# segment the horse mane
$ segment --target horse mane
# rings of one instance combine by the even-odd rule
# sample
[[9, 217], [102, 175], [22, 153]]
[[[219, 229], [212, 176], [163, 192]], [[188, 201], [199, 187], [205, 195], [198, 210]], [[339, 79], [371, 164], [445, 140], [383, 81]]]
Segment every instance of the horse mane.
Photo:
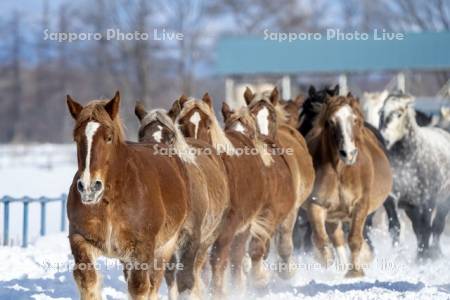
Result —
[[178, 116], [176, 122], [177, 124], [179, 119], [183, 118], [189, 111], [195, 107], [199, 109], [208, 116], [211, 122], [210, 133], [211, 131], [211, 139], [213, 147], [217, 150], [219, 154], [224, 153], [228, 155], [232, 155], [235, 153], [235, 149], [233, 145], [226, 135], [224, 131], [221, 127], [215, 114], [213, 109], [209, 105], [202, 101], [191, 98], [184, 103], [179, 115]]
[[359, 119], [363, 121], [364, 117], [359, 104], [358, 100], [352, 96], [335, 96], [330, 98], [324, 103], [321, 111], [315, 121], [315, 126], [322, 128], [324, 128], [326, 123], [335, 112], [345, 105], [349, 105], [354, 113]]
[[141, 120], [140, 130], [144, 128], [149, 124], [155, 121], [158, 121], [174, 134], [174, 141], [173, 146], [180, 159], [185, 162], [192, 164], [196, 164], [196, 158], [191, 146], [187, 142], [180, 129], [173, 121], [168, 115], [166, 109], [154, 109], [147, 113], [145, 117]]
[[276, 114], [277, 120], [281, 120], [282, 122], [286, 122], [289, 120], [290, 114], [286, 111], [281, 102], [282, 101], [278, 101], [278, 103], [274, 106]]
[[91, 100], [88, 104], [84, 106], [78, 117], [76, 122], [75, 129], [82, 123], [89, 121], [96, 121], [100, 123], [105, 126], [113, 128], [118, 137], [118, 142], [124, 142], [125, 138], [124, 129], [122, 119], [118, 113], [113, 121], [107, 112], [104, 107], [109, 100], [102, 100]]

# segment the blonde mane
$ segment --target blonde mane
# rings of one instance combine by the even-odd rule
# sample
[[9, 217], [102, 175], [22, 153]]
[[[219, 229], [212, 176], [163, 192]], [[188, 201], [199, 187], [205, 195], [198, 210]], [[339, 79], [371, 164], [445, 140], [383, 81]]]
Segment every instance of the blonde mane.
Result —
[[179, 120], [179, 119], [183, 118], [191, 110], [196, 107], [208, 116], [211, 122], [211, 126], [210, 129], [212, 145], [216, 150], [220, 154], [225, 153], [228, 155], [234, 155], [236, 151], [235, 150], [234, 146], [231, 142], [226, 136], [218, 121], [213, 109], [209, 107], [209, 105], [200, 100], [196, 100], [191, 98], [183, 104], [183, 107], [181, 111], [176, 120], [177, 125]]
[[194, 149], [188, 144], [179, 127], [175, 125], [171, 118], [167, 115], [167, 111], [163, 109], [154, 109], [147, 113], [145, 117], [142, 119], [141, 124], [139, 130], [143, 129], [149, 124], [155, 121], [159, 122], [174, 134], [175, 138], [174, 140], [173, 147], [175, 149], [178, 156], [184, 162], [192, 164], [196, 164], [196, 158]]
[[274, 106], [275, 110], [277, 119], [283, 123], [287, 123], [287, 122], [289, 119], [290, 115], [284, 108], [281, 102], [279, 100], [278, 103]]
[[75, 124], [75, 130], [80, 124], [90, 120], [94, 120], [105, 126], [113, 128], [118, 137], [118, 142], [125, 142], [125, 137], [123, 123], [119, 113], [113, 121], [107, 112], [104, 107], [109, 100], [93, 100], [84, 106], [77, 119], [77, 123]]

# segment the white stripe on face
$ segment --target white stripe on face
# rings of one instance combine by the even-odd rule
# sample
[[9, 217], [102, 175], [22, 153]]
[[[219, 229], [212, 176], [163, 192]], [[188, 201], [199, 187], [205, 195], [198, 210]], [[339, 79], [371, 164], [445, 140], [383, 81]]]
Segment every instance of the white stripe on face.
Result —
[[87, 144], [87, 151], [86, 155], [85, 168], [82, 173], [81, 180], [83, 184], [86, 188], [90, 187], [91, 183], [90, 169], [91, 155], [91, 150], [92, 146], [93, 138], [96, 132], [100, 125], [99, 123], [91, 121], [86, 125], [85, 132]]
[[199, 126], [199, 123], [201, 119], [200, 114], [197, 112], [195, 112], [191, 117], [189, 121], [193, 124], [194, 124], [195, 128], [195, 134], [194, 138], [197, 139], [198, 130]]
[[268, 135], [269, 133], [269, 119], [268, 121], [269, 116], [269, 112], [267, 108], [265, 107], [264, 107], [260, 110], [259, 110], [256, 117], [257, 117], [257, 122], [259, 130], [262, 135]]
[[158, 130], [154, 132], [152, 136], [153, 136], [154, 140], [159, 143], [161, 142], [162, 138], [162, 127], [159, 125], [157, 126]]
[[245, 129], [241, 123], [242, 122], [238, 122], [233, 126], [233, 130], [237, 132], [244, 133], [245, 133]]
[[353, 114], [351, 107], [347, 105], [345, 105], [336, 112], [335, 115], [337, 121], [336, 123], [341, 127], [343, 139], [343, 148], [349, 153], [353, 150], [355, 149], [355, 145], [353, 143], [351, 139], [352, 135], [352, 128], [354, 115]]

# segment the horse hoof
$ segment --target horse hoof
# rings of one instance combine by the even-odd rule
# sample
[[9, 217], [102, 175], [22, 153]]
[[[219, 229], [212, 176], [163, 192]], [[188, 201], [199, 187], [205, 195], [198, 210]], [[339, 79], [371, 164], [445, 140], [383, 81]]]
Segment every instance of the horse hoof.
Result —
[[363, 277], [365, 275], [363, 270], [361, 269], [357, 270], [353, 269], [351, 270], [350, 270], [346, 273], [345, 277], [348, 278], [354, 278]]
[[288, 268], [284, 270], [280, 270], [278, 273], [279, 277], [284, 280], [288, 280], [294, 277], [295, 273], [295, 270], [290, 267], [288, 267]]
[[193, 292], [189, 290], [186, 290], [179, 294], [179, 295], [178, 299], [183, 300], [200, 300], [201, 298], [197, 295], [193, 293]]
[[262, 272], [262, 273], [255, 275], [252, 276], [252, 281], [253, 287], [258, 289], [262, 288], [266, 288], [268, 286], [270, 279], [270, 274], [266, 272]]
[[334, 262], [334, 256], [332, 248], [329, 246], [325, 246], [321, 249], [319, 249], [318, 254], [316, 251], [316, 257], [319, 262], [322, 266], [322, 267], [327, 268], [331, 266]]

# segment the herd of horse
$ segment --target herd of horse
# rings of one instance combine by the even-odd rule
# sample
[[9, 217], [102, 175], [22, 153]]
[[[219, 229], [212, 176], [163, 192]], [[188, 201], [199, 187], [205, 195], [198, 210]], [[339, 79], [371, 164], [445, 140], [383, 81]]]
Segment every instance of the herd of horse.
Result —
[[[148, 111], [142, 103], [136, 103], [135, 113], [139, 121], [138, 142], [126, 141], [119, 111], [120, 97], [118, 91], [111, 100], [93, 100], [84, 106], [67, 95], [68, 110], [75, 121], [73, 135], [77, 148], [78, 169], [70, 188], [67, 209], [69, 220], [69, 240], [75, 263], [73, 274], [82, 299], [101, 299], [101, 280], [95, 262], [99, 256], [118, 258], [122, 264], [131, 299], [157, 299], [162, 281], [166, 281], [170, 299], [184, 298], [201, 299], [210, 293], [213, 299], [227, 298], [228, 283], [241, 295], [247, 286], [263, 288], [269, 284], [272, 275], [266, 264], [271, 247], [275, 250], [278, 261], [274, 269], [281, 279], [290, 279], [295, 273], [293, 254], [295, 247], [303, 247], [307, 251], [315, 249], [317, 258], [326, 267], [336, 262], [346, 267], [346, 277], [364, 277], [364, 269], [372, 259], [373, 247], [368, 234], [374, 212], [383, 205], [386, 210], [394, 244], [399, 243], [400, 225], [396, 207], [402, 207], [410, 219], [417, 238], [419, 258], [437, 258], [440, 254], [439, 241], [450, 205], [450, 134], [436, 127], [418, 125], [412, 97], [401, 93], [371, 95], [373, 99], [383, 98], [380, 103], [367, 100], [362, 108], [358, 99], [351, 94], [341, 95], [337, 87], [317, 90], [311, 86], [307, 96], [287, 101], [281, 99], [277, 88], [263, 93], [254, 93], [248, 87], [244, 94], [246, 105], [233, 110], [225, 101], [222, 106], [223, 127], [216, 116], [212, 99], [207, 93], [200, 100], [182, 96], [174, 102], [170, 110], [156, 109]], [[249, 269], [245, 267], [246, 256], [251, 260]]]

